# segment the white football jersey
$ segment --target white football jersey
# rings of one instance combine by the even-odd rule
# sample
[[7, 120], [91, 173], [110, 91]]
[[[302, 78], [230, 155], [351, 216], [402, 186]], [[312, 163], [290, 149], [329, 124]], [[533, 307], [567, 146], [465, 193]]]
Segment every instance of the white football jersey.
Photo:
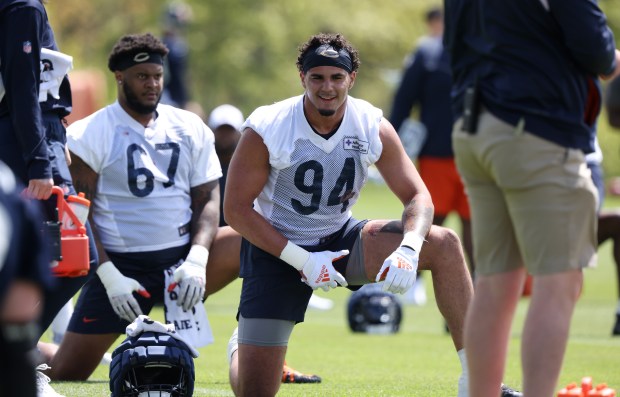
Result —
[[218, 179], [222, 176], [220, 164], [215, 152], [213, 132], [194, 113], [161, 104], [157, 108], [157, 118], [145, 128], [123, 110], [119, 103], [115, 102], [84, 119], [71, 124], [66, 132], [69, 149], [93, 169], [99, 176], [96, 195], [91, 207], [94, 222], [104, 249], [114, 252], [136, 252], [153, 251], [180, 246], [189, 242], [189, 224], [191, 217], [191, 206], [190, 188]]
[[344, 118], [336, 133], [327, 140], [314, 132], [303, 114], [303, 95], [256, 109], [248, 118], [242, 128], [250, 127], [260, 135], [268, 149], [271, 169], [267, 184], [254, 203], [254, 208], [288, 239], [299, 245], [315, 245], [322, 239], [340, 230], [351, 216], [351, 208], [357, 200], [361, 189], [367, 180], [368, 166], [377, 161], [382, 151], [382, 146], [379, 136], [379, 125], [382, 118], [382, 111], [365, 101], [348, 96]]

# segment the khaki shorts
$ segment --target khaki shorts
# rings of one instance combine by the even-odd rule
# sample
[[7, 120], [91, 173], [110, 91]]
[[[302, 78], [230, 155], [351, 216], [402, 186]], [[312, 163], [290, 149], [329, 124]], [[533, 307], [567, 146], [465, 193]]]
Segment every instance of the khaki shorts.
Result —
[[480, 115], [477, 134], [471, 135], [461, 130], [461, 119], [455, 123], [452, 137], [457, 166], [465, 184], [472, 214], [472, 225], [476, 274], [487, 275], [510, 271], [524, 265], [531, 275], [542, 275], [587, 267], [595, 262], [597, 245], [596, 235], [597, 221], [597, 192], [584, 159], [582, 151], [563, 147], [524, 131], [523, 121], [515, 127], [500, 120], [485, 110]]

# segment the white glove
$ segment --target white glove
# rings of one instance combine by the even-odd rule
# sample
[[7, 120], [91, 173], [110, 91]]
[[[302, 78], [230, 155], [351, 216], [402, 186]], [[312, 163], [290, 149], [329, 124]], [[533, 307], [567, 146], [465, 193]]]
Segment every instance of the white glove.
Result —
[[329, 251], [313, 252], [311, 253], [289, 241], [280, 256], [280, 258], [301, 272], [303, 277], [302, 280], [314, 290], [321, 288], [325, 291], [329, 291], [330, 288], [336, 288], [338, 284], [345, 287], [349, 284], [345, 279], [333, 266], [333, 262], [349, 254], [349, 250], [342, 250], [338, 252]]
[[349, 250], [342, 250], [338, 252], [326, 251], [310, 253], [309, 257], [302, 269], [303, 281], [314, 290], [321, 288], [325, 291], [329, 291], [330, 288], [336, 288], [338, 284], [346, 288], [348, 284], [344, 277], [333, 267], [333, 262], [349, 254]]
[[375, 282], [384, 281], [382, 290], [391, 292], [404, 294], [415, 282], [419, 256], [418, 252], [410, 247], [401, 245], [385, 260], [376, 277]]
[[140, 283], [133, 279], [125, 276], [117, 269], [111, 261], [106, 261], [98, 267], [97, 274], [101, 280], [105, 288], [111, 304], [116, 314], [121, 318], [129, 322], [133, 322], [139, 315], [143, 314], [139, 305], [132, 293], [134, 291], [146, 298], [150, 298], [150, 294], [146, 290]]
[[[206, 268], [209, 251], [203, 246], [194, 244], [191, 248], [185, 261], [174, 271], [173, 276], [175, 283], [180, 283], [179, 295], [177, 301], [177, 305], [183, 307], [183, 310], [187, 311], [201, 301], [205, 293], [206, 277]], [[170, 288], [174, 288], [176, 284], [171, 284]]]

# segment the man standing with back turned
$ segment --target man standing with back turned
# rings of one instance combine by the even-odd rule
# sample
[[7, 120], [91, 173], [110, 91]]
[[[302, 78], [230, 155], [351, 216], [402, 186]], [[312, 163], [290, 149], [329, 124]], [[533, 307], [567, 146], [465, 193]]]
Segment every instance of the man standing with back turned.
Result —
[[458, 168], [464, 180], [471, 207], [476, 273], [475, 295], [466, 319], [465, 342], [470, 379], [470, 395], [477, 397], [494, 397], [503, 375], [512, 319], [528, 273], [533, 276], [533, 289], [522, 337], [523, 394], [528, 397], [551, 397], [556, 387], [567, 342], [571, 318], [583, 281], [582, 270], [594, 261], [596, 249], [597, 194], [583, 156], [593, 150], [594, 126], [600, 107], [600, 93], [595, 82], [598, 75], [608, 77], [618, 72], [618, 52], [604, 15], [594, 0], [523, 0], [519, 1], [445, 0], [445, 43], [451, 57], [453, 81], [453, 108], [456, 119], [453, 131], [453, 144]]

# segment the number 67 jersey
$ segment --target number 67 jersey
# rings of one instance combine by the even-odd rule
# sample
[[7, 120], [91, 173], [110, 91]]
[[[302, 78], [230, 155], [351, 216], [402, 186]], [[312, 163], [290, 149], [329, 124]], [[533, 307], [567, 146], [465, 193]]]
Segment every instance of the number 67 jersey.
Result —
[[248, 118], [241, 129], [249, 126], [261, 136], [268, 150], [271, 169], [267, 184], [256, 200], [254, 208], [272, 224], [277, 230], [294, 243], [302, 245], [317, 245], [321, 239], [340, 230], [352, 215], [351, 208], [357, 200], [361, 189], [367, 180], [368, 167], [380, 158], [382, 146], [379, 136], [379, 127], [383, 112], [365, 101], [351, 97], [347, 98], [344, 118], [336, 132], [326, 139], [314, 131], [304, 116], [302, 95], [256, 109]]
[[92, 205], [93, 219], [101, 241], [106, 250], [114, 252], [134, 252], [155, 251], [187, 244], [190, 238], [189, 227], [191, 216], [190, 188], [218, 179], [223, 175], [214, 147], [214, 135], [198, 116], [190, 112], [161, 104], [157, 108], [157, 117], [146, 128], [124, 111], [119, 103], [115, 102], [89, 116], [70, 125], [67, 131], [67, 143], [70, 151], [80, 158], [98, 174], [97, 190]]

